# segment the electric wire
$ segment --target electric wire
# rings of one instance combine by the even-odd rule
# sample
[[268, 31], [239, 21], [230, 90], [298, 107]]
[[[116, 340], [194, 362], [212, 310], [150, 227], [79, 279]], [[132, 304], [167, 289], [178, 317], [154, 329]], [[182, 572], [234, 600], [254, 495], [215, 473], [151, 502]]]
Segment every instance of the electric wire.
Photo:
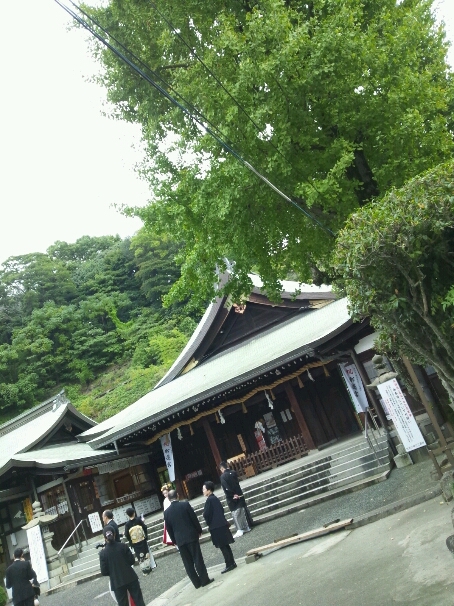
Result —
[[[189, 51], [192, 56], [196, 59], [213, 78], [216, 82], [255, 127], [259, 133], [262, 133], [264, 129], [260, 127], [248, 113], [241, 103], [236, 99], [207, 65], [198, 54], [184, 38], [173, 24], [159, 9], [155, 3], [149, 0], [149, 4], [155, 9], [158, 14], [165, 22], [171, 30]], [[287, 161], [287, 160], [273, 142], [269, 141], [272, 146], [283, 159]]]
[[[264, 129], [260, 127], [248, 113], [241, 103], [235, 98], [211, 69], [206, 64], [194, 49], [183, 37], [179, 31], [167, 17], [163, 14], [152, 0], [149, 0], [149, 4], [155, 9], [158, 14], [165, 22], [173, 33], [184, 45], [189, 51], [192, 56], [197, 59], [204, 68], [241, 111], [254, 126], [259, 134], [263, 133]], [[270, 138], [267, 142], [285, 162], [288, 166], [288, 160]], [[308, 184], [319, 196], [320, 193], [313, 183], [308, 182]]]
[[[153, 76], [158, 79], [170, 90], [217, 132], [222, 137], [227, 140], [230, 146], [235, 145], [229, 137], [228, 137], [199, 110], [191, 103], [186, 99], [168, 82], [157, 72], [153, 70], [128, 48], [119, 41], [112, 33], [107, 30], [92, 16], [85, 11], [72, 0], [69, 1], [71, 5], [93, 23], [111, 39], [125, 51], [131, 57], [150, 72]], [[154, 3], [150, 1], [151, 6], [155, 9], [159, 16], [163, 19], [174, 34], [178, 36], [183, 43], [208, 72], [252, 123], [259, 133], [264, 131], [256, 124], [239, 102], [235, 99], [211, 70], [205, 64], [199, 56], [192, 50], [190, 46], [178, 32], [171, 22], [162, 14]], [[283, 159], [288, 164], [287, 159], [272, 141], [267, 141]], [[314, 188], [313, 184], [308, 184]]]
[[[205, 122], [222, 137], [228, 140], [225, 134], [199, 110], [191, 103], [186, 99], [168, 82], [157, 72], [153, 70], [115, 37], [112, 33], [105, 29], [100, 23], [71, 0], [68, 1], [82, 14], [94, 24], [95, 24], [97, 28], [103, 32], [120, 47], [135, 61], [141, 65], [145, 69], [155, 78], [159, 80], [169, 90], [184, 103]], [[229, 144], [233, 145], [233, 144], [229, 139]]]
[[211, 128], [207, 126], [206, 121], [201, 119], [193, 114], [188, 108], [183, 105], [132, 61], [104, 38], [83, 19], [69, 7], [59, 0], [54, 1], [85, 29], [89, 32], [120, 59], [165, 97], [169, 101], [177, 107], [194, 121], [204, 130], [215, 139], [222, 148], [232, 155], [244, 166], [259, 178], [263, 182], [282, 198], [304, 214], [307, 218], [333, 237], [336, 235], [327, 227], [276, 186], [266, 177], [229, 145]]

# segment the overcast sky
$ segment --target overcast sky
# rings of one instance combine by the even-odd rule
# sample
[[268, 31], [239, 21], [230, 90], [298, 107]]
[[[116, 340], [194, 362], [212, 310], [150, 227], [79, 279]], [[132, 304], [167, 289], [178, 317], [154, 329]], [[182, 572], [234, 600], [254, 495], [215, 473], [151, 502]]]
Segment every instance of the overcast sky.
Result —
[[[0, 166], [0, 264], [9, 256], [44, 250], [57, 239], [72, 242], [86, 234], [93, 236], [110, 234], [131, 235], [140, 227], [140, 221], [123, 217], [113, 206], [125, 203], [133, 205], [145, 204], [149, 194], [146, 186], [134, 173], [134, 164], [141, 159], [138, 127], [111, 120], [101, 115], [105, 91], [86, 80], [98, 69], [86, 51], [85, 33], [66, 30], [70, 17], [52, 0], [21, 0], [2, 3], [2, 28], [0, 39], [2, 62], [2, 94], [0, 98], [0, 131], [2, 156]], [[454, 42], [454, 0], [438, 0], [439, 16], [446, 22], [449, 38]], [[450, 49], [450, 62], [454, 66], [454, 49]]]

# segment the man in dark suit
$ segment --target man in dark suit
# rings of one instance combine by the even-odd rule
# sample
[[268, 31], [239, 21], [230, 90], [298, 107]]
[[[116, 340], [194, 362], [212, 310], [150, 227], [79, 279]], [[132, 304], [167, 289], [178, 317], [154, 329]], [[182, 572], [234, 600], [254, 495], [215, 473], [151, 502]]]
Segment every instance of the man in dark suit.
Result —
[[118, 606], [129, 606], [128, 592], [137, 606], [145, 606], [142, 593], [137, 575], [132, 566], [134, 563], [134, 556], [129, 548], [126, 544], [116, 541], [112, 527], [107, 524], [103, 530], [106, 544], [99, 555], [101, 574], [110, 578], [110, 586], [115, 596]]
[[113, 516], [113, 512], [110, 510], [105, 510], [102, 515], [102, 518], [105, 526], [108, 526], [113, 530], [115, 538], [115, 541], [119, 542], [121, 541], [120, 537], [119, 528], [116, 522], [114, 521]]
[[230, 469], [226, 461], [221, 461], [219, 468], [221, 472], [220, 481], [226, 497], [227, 503], [232, 515], [237, 531], [233, 537], [237, 538], [241, 537], [244, 533], [250, 532], [250, 528], [248, 520], [246, 504], [243, 493], [241, 489], [236, 471]]
[[164, 513], [166, 528], [173, 543], [177, 545], [186, 571], [195, 588], [204, 587], [215, 580], [209, 578], [200, 548], [199, 539], [202, 533], [202, 528], [194, 511], [188, 501], [178, 501], [178, 496], [175, 490], [171, 490], [168, 494], [170, 504]]
[[36, 585], [38, 584], [35, 571], [33, 570], [29, 561], [24, 560], [23, 555], [23, 551], [20, 547], [14, 550], [14, 562], [6, 569], [6, 587], [12, 591], [13, 602], [14, 606], [33, 606], [35, 594], [31, 581]]

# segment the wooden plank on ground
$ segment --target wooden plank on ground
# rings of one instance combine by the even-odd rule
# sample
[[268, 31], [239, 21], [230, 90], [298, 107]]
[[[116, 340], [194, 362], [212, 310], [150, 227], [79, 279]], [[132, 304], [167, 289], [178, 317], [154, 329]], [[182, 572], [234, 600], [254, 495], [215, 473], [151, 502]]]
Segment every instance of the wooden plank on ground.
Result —
[[246, 555], [248, 556], [258, 554], [268, 550], [273, 550], [308, 540], [314, 538], [345, 528], [353, 522], [353, 518], [349, 519], [346, 519], [331, 525], [312, 530], [304, 533], [262, 546], [247, 551]]

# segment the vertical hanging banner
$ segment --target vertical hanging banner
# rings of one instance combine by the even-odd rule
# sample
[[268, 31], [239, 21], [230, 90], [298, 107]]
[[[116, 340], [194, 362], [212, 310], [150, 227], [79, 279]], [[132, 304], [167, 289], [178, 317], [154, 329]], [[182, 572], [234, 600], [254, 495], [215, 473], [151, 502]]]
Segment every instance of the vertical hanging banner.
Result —
[[407, 452], [427, 445], [424, 439], [402, 391], [396, 379], [392, 379], [384, 383], [377, 385], [377, 387], [401, 440], [401, 441]]
[[37, 576], [37, 579], [40, 584], [49, 580], [49, 577], [46, 559], [40, 525], [38, 524], [31, 528], [27, 529], [27, 539], [30, 553], [31, 565]]
[[365, 412], [369, 406], [366, 393], [358, 370], [355, 364], [350, 364], [344, 363], [339, 365], [346, 386], [354, 406], [357, 413], [361, 413]]
[[169, 476], [170, 481], [173, 482], [175, 481], [175, 477], [174, 460], [172, 447], [170, 433], [168, 433], [161, 437], [160, 439]]

